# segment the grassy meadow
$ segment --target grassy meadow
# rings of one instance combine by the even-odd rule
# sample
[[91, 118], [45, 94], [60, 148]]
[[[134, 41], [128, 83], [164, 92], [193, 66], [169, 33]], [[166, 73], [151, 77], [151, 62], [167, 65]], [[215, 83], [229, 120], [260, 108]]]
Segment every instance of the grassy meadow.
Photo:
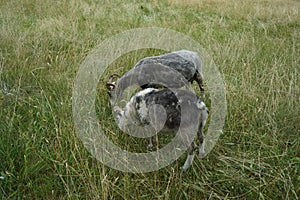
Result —
[[[31, 0], [0, 0], [0, 199], [260, 199], [264, 200], [283, 199], [300, 199], [300, 65], [300, 2], [296, 0], [198, 0], [153, 0], [130, 1], [84, 0], [39, 1]], [[180, 168], [185, 160], [185, 154], [169, 166], [158, 171], [141, 174], [124, 173], [107, 167], [95, 159], [84, 147], [75, 130], [72, 114], [72, 91], [75, 77], [81, 63], [92, 49], [106, 39], [123, 31], [139, 27], [160, 27], [172, 29], [187, 35], [198, 41], [212, 57], [223, 76], [226, 92], [228, 111], [223, 133], [212, 151], [203, 160], [196, 159], [186, 174], [181, 174]], [[125, 140], [113, 120], [105, 87], [100, 79], [98, 101], [102, 103], [98, 113], [100, 121], [107, 127], [105, 133], [115, 140], [125, 141], [124, 148], [131, 148], [132, 139]], [[121, 74], [132, 67], [140, 58], [156, 54], [159, 50], [152, 49], [136, 51], [125, 55], [114, 63], [106, 74], [116, 72]], [[143, 143], [136, 147], [137, 151], [146, 148]]]

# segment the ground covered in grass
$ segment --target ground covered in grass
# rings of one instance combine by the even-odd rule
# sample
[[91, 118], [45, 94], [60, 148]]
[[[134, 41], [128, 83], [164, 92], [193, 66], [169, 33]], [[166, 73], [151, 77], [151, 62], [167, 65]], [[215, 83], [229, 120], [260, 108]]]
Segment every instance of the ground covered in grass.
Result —
[[[14, 0], [0, 1], [0, 198], [7, 199], [197, 199], [299, 199], [300, 193], [300, 108], [299, 66], [300, 60], [300, 18], [299, 14], [300, 2], [295, 0], [236, 1], [232, 0], [227, 1], [217, 0], [210, 1], [182, 0], [143, 1], [68, 0], [54, 1]], [[72, 90], [75, 77], [81, 63], [89, 52], [98, 44], [113, 35], [132, 28], [153, 26], [173, 29], [189, 36], [201, 44], [213, 58], [224, 78], [227, 95], [228, 112], [223, 133], [214, 149], [208, 156], [201, 160], [196, 159], [191, 169], [183, 176], [180, 172], [180, 166], [184, 163], [185, 156], [167, 167], [158, 171], [142, 174], [123, 173], [106, 167], [91, 156], [77, 136], [72, 119]], [[99, 114], [108, 134], [112, 137], [120, 132], [113, 122], [107, 96], [103, 85], [99, 84], [99, 100], [105, 106], [100, 108]], [[113, 72], [123, 73], [142, 57], [149, 56], [158, 51], [152, 50], [148, 51], [142, 50], [126, 55], [109, 70]], [[138, 148], [146, 148], [142, 143]]]

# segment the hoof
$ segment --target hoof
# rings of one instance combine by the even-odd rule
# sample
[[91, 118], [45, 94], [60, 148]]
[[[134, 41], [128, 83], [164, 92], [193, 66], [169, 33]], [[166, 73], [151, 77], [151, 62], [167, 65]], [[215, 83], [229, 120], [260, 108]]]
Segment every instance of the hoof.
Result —
[[199, 151], [199, 155], [198, 153], [199, 158], [203, 158], [205, 155], [205, 151]]

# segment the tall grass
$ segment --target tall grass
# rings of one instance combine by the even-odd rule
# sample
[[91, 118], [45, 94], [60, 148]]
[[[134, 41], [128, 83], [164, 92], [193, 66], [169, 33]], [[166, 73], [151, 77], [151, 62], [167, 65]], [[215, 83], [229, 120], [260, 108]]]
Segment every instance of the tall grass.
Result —
[[[300, 110], [299, 53], [300, 45], [299, 2], [294, 0], [258, 1], [220, 1], [171, 0], [155, 1], [125, 1], [67, 0], [57, 1], [9, 0], [0, 2], [0, 178], [0, 197], [6, 199], [197, 199], [299, 199], [300, 187], [299, 167], [300, 163]], [[155, 26], [170, 28], [191, 36], [209, 52], [224, 77], [227, 93], [228, 113], [224, 133], [211, 153], [202, 160], [197, 160], [185, 175], [180, 174], [180, 167], [184, 161], [184, 156], [169, 166], [156, 172], [141, 174], [125, 173], [108, 168], [93, 158], [83, 146], [75, 131], [72, 118], [72, 89], [75, 76], [80, 64], [88, 53], [99, 43], [112, 35], [131, 28]], [[104, 78], [99, 83], [99, 100], [104, 107], [99, 107], [99, 118], [105, 125], [107, 134], [116, 140], [120, 132], [112, 121], [108, 99], [102, 82]], [[142, 57], [151, 55], [159, 52], [154, 50], [141, 50], [124, 56], [110, 67], [109, 72], [123, 73]], [[125, 144], [125, 148], [135, 141], [129, 139]], [[141, 150], [146, 147], [141, 143], [137, 148]]]

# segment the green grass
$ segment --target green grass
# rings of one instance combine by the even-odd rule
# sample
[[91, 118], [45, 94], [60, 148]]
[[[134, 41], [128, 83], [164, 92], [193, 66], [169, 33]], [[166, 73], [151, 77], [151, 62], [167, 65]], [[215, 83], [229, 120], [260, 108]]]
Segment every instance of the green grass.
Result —
[[[130, 1], [64, 0], [60, 1], [0, 0], [0, 90], [0, 172], [0, 198], [6, 199], [197, 199], [300, 199], [300, 139], [300, 86], [299, 76], [300, 50], [300, 2], [293, 0], [238, 1], [230, 0], [198, 1], [194, 0]], [[169, 166], [156, 172], [141, 174], [133, 174], [117, 171], [106, 167], [91, 156], [77, 136], [72, 119], [72, 87], [80, 64], [93, 47], [113, 35], [132, 28], [150, 26], [170, 28], [190, 36], [202, 45], [213, 58], [224, 78], [227, 93], [228, 113], [222, 135], [211, 153], [202, 160], [196, 160], [191, 168], [183, 177], [180, 172], [180, 166], [184, 163], [185, 155]], [[99, 117], [107, 128], [106, 133], [115, 137], [120, 133], [114, 123], [109, 123], [112, 119], [105, 87], [99, 83], [99, 99], [105, 107], [99, 108]], [[116, 61], [115, 65], [110, 67], [110, 72], [123, 73], [142, 57], [151, 55], [159, 50], [141, 50], [124, 56], [121, 62]], [[137, 148], [144, 149], [144, 144], [140, 144]], [[127, 145], [134, 141], [129, 138]]]

